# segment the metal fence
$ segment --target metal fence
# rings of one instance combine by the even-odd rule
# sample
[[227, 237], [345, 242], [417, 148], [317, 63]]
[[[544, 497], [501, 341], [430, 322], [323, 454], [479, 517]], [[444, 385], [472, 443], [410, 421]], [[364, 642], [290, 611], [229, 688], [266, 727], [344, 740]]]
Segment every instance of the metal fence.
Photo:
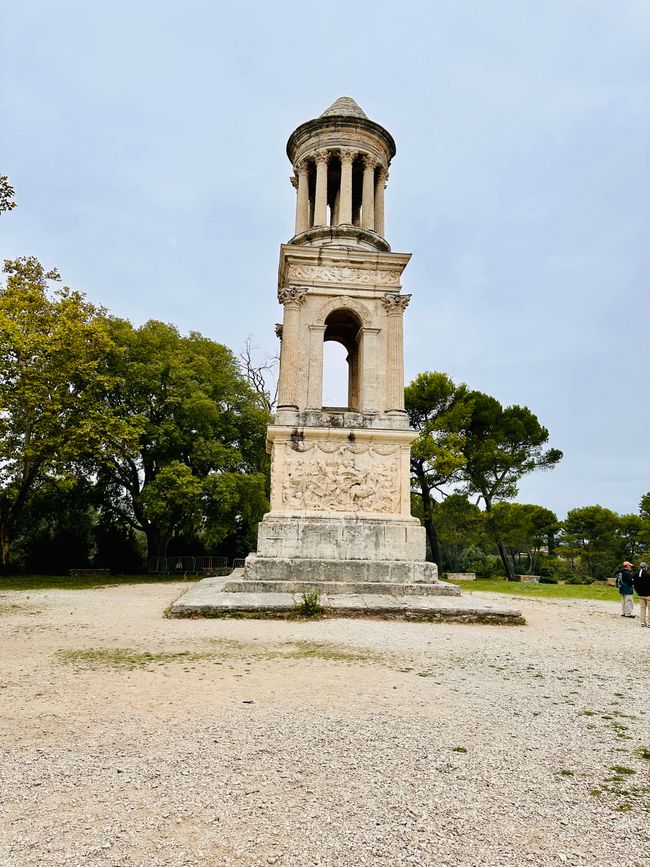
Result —
[[149, 574], [174, 575], [199, 574], [222, 575], [228, 575], [233, 568], [228, 566], [228, 561], [226, 557], [216, 556], [178, 556], [174, 557], [159, 557], [149, 558], [148, 569]]

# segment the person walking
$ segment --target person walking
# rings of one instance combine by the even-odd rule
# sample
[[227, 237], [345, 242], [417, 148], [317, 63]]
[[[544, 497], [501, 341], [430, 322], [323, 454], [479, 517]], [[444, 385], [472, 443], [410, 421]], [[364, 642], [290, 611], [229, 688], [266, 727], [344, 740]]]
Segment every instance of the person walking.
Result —
[[650, 575], [647, 562], [641, 562], [638, 574], [634, 574], [634, 586], [639, 600], [641, 624], [642, 627], [650, 627]]
[[634, 617], [633, 608], [633, 603], [634, 581], [632, 573], [632, 565], [629, 561], [625, 561], [618, 575], [617, 582], [622, 604], [622, 611], [621, 616], [628, 617]]

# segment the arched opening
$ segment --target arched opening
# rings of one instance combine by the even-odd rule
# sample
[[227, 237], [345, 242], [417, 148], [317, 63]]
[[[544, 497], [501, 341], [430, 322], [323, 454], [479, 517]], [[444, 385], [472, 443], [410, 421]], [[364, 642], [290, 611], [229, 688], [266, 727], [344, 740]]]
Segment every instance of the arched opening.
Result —
[[[359, 342], [361, 334], [361, 327], [356, 315], [344, 308], [330, 312], [325, 321], [324, 341], [323, 396], [322, 402], [323, 408], [359, 411], [360, 401]], [[328, 347], [333, 343], [339, 346]], [[343, 352], [339, 347], [343, 347]]]

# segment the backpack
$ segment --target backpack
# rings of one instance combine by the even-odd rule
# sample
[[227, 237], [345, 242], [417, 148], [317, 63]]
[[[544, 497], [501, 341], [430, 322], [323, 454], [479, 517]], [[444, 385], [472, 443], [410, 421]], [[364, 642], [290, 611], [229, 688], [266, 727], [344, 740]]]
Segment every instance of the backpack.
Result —
[[616, 578], [615, 583], [617, 588], [620, 589], [622, 585], [622, 572], [619, 571], [616, 576]]

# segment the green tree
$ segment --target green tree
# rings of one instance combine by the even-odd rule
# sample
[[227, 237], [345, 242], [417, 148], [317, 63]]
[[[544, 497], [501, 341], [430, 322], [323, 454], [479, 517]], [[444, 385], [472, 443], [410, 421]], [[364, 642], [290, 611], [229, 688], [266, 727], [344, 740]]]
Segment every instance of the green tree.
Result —
[[[466, 396], [471, 405], [471, 417], [467, 426], [463, 443], [465, 492], [469, 495], [477, 494], [483, 501], [487, 513], [491, 512], [496, 501], [513, 499], [518, 491], [518, 483], [523, 476], [536, 470], [545, 470], [553, 467], [562, 459], [562, 452], [557, 449], [545, 449], [549, 436], [548, 430], [541, 425], [537, 418], [528, 408], [515, 405], [504, 408], [495, 398], [477, 391], [472, 391]], [[496, 542], [508, 579], [515, 580], [514, 570], [503, 543], [497, 535]]]
[[251, 535], [266, 506], [267, 464], [264, 433], [270, 417], [244, 378], [231, 351], [195, 332], [184, 338], [173, 326], [152, 320], [138, 329], [122, 319], [109, 320], [110, 332], [122, 351], [115, 353], [113, 371], [118, 385], [110, 396], [111, 406], [126, 419], [137, 420], [142, 432], [136, 450], [115, 451], [113, 461], [103, 469], [99, 480], [105, 491], [104, 508], [114, 513], [117, 519], [146, 534], [148, 557], [165, 556], [171, 540], [197, 533], [205, 544], [212, 548], [237, 532]]
[[650, 546], [650, 528], [647, 521], [640, 515], [628, 514], [619, 516], [617, 535], [619, 542], [620, 559], [627, 559], [634, 563], [648, 553]]
[[463, 385], [456, 386], [447, 374], [436, 372], [425, 372], [420, 374], [405, 389], [405, 405], [411, 425], [419, 434], [411, 449], [411, 472], [414, 489], [421, 501], [423, 522], [434, 562], [442, 568], [442, 554], [436, 528], [435, 513], [438, 502], [434, 496], [434, 492], [444, 497], [444, 489], [458, 480], [465, 463], [463, 454], [464, 432], [471, 411], [467, 401], [467, 387]]
[[444, 498], [436, 507], [436, 528], [442, 555], [442, 569], [446, 571], [462, 571], [468, 559], [475, 559], [478, 547], [485, 543], [485, 514], [462, 494], [454, 493]]
[[49, 283], [60, 279], [56, 271], [47, 272], [34, 257], [5, 261], [6, 284], [0, 291], [0, 555], [2, 566], [7, 563], [11, 545], [30, 497], [46, 479], [66, 474], [85, 464], [105, 461], [114, 448], [128, 448], [135, 440], [138, 433], [132, 419], [120, 417], [105, 397], [115, 388], [115, 380], [106, 367], [107, 355], [118, 353], [101, 312], [80, 294], [65, 287], [50, 290]]
[[0, 176], [0, 213], [12, 210], [16, 207], [16, 203], [14, 199], [15, 192], [7, 176]]
[[621, 552], [621, 542], [618, 534], [620, 525], [619, 516], [611, 510], [598, 505], [594, 505], [570, 510], [563, 524], [561, 538], [561, 549], [564, 554], [570, 557], [574, 566], [583, 570], [587, 576], [598, 579], [606, 578], [613, 573], [619, 561]]
[[537, 572], [543, 547], [549, 549], [549, 542], [561, 526], [556, 515], [552, 511], [538, 505], [503, 502], [499, 502], [494, 505], [488, 516], [487, 525], [489, 531], [495, 540], [500, 540], [514, 569], [515, 559], [520, 572], [522, 568], [522, 553], [526, 556], [525, 568], [534, 574]]

